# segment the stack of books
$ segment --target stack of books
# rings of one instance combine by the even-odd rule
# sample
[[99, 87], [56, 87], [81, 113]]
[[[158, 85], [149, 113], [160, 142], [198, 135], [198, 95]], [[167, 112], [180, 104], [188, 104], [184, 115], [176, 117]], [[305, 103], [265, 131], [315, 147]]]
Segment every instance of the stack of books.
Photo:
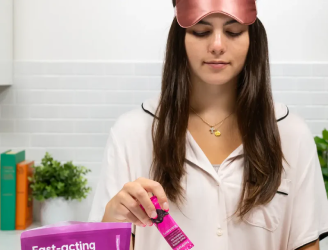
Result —
[[0, 159], [1, 172], [0, 207], [0, 230], [24, 230], [32, 224], [33, 218], [33, 202], [32, 191], [30, 187], [30, 183], [28, 177], [33, 175], [33, 171], [34, 161], [25, 160], [25, 150], [16, 152], [9, 150], [1, 154]]

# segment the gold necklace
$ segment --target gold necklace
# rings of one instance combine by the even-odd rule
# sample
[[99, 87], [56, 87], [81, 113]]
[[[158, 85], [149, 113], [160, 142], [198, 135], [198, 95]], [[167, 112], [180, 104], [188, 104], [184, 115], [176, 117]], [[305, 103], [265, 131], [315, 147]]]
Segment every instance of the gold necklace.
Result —
[[213, 132], [216, 137], [217, 137], [221, 136], [221, 132], [214, 128], [218, 127], [216, 126], [220, 127], [226, 119], [232, 115], [232, 113], [225, 118], [221, 121], [218, 123], [214, 125], [211, 125], [207, 122], [199, 115], [197, 113], [190, 105], [191, 110], [206, 124], [210, 127], [210, 130], [209, 130], [211, 134], [213, 134]]

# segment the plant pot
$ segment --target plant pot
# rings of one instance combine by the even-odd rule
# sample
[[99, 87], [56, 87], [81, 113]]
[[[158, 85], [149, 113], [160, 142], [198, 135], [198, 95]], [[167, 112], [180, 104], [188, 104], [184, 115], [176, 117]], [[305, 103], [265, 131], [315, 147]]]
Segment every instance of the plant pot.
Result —
[[41, 207], [41, 212], [40, 217], [42, 226], [48, 225], [64, 221], [73, 221], [75, 220], [74, 205], [73, 201], [69, 200], [65, 200], [64, 198], [60, 197], [56, 198], [48, 199], [42, 202]]

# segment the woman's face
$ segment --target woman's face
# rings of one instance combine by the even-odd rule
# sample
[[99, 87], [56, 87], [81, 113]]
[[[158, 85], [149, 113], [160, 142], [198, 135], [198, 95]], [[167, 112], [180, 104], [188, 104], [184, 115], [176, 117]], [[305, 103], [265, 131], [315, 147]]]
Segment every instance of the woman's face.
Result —
[[[213, 85], [221, 85], [237, 79], [244, 66], [249, 47], [249, 40], [248, 25], [243, 25], [237, 22], [232, 18], [220, 13], [214, 13], [204, 18], [197, 24], [186, 29], [185, 44], [188, 59], [190, 67], [192, 80], [201, 81]], [[217, 64], [212, 66], [206, 63], [211, 61], [223, 61], [227, 63], [223, 68]]]

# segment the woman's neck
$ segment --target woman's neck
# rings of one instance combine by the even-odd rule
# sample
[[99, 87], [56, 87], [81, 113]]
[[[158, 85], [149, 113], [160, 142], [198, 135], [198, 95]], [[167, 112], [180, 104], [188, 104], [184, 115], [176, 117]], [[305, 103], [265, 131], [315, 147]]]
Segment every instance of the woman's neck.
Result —
[[190, 100], [190, 104], [193, 109], [201, 116], [210, 123], [214, 123], [218, 122], [223, 119], [234, 111], [236, 103], [236, 93], [237, 81], [235, 81], [220, 85], [211, 85], [200, 81], [192, 83], [192, 88]]

